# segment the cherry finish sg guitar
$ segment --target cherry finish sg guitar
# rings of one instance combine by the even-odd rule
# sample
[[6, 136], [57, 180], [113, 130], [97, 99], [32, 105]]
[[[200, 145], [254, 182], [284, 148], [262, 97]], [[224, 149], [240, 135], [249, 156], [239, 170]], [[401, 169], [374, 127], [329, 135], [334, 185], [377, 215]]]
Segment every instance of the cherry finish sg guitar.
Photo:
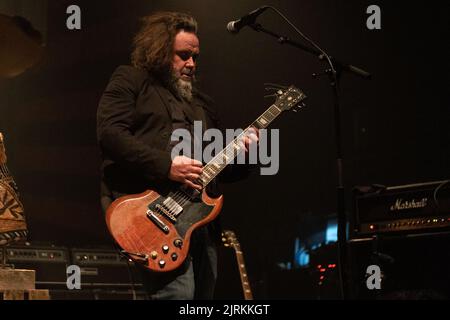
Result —
[[151, 271], [160, 272], [168, 272], [180, 267], [188, 255], [191, 235], [194, 230], [214, 220], [220, 212], [223, 202], [223, 196], [212, 198], [207, 195], [205, 188], [243, 149], [241, 142], [250, 127], [265, 129], [283, 112], [300, 108], [304, 106], [303, 102], [306, 98], [305, 93], [292, 86], [288, 88], [279, 89], [276, 95], [276, 101], [253, 123], [204, 166], [198, 182], [203, 186], [203, 193], [180, 185], [175, 189], [163, 195], [153, 190], [149, 190], [139, 195], [129, 195], [116, 199], [107, 210], [105, 219], [110, 233], [122, 250], [128, 257]]

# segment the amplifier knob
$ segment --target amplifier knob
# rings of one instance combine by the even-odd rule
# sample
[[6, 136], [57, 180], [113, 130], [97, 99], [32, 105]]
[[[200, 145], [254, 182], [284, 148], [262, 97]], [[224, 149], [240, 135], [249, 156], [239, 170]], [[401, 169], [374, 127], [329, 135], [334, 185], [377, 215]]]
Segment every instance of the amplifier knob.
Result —
[[155, 260], [158, 256], [158, 253], [156, 251], [152, 251], [150, 254], [151, 259]]
[[165, 245], [162, 247], [162, 249], [165, 255], [166, 254], [169, 252], [169, 246]]
[[179, 258], [178, 257], [177, 253], [173, 253], [171, 256], [172, 260], [175, 261]]
[[160, 260], [159, 263], [160, 268], [164, 268], [166, 264], [167, 263], [163, 260]]

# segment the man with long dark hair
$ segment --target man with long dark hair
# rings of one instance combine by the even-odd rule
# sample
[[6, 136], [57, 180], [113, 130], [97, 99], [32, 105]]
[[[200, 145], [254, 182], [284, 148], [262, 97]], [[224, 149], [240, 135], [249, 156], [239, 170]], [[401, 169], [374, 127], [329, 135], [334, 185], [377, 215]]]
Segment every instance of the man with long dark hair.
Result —
[[[171, 134], [175, 129], [187, 129], [192, 134], [195, 121], [202, 121], [203, 129], [220, 127], [217, 114], [210, 99], [195, 88], [196, 63], [200, 52], [199, 40], [197, 34], [197, 23], [193, 17], [187, 14], [175, 12], [159, 12], [145, 18], [143, 27], [134, 39], [134, 50], [132, 54], [132, 66], [120, 66], [113, 74], [99, 104], [97, 129], [98, 139], [103, 156], [102, 171], [102, 206], [105, 211], [113, 200], [124, 195], [140, 193], [148, 189], [161, 190], [176, 182], [198, 190], [202, 188], [197, 182], [202, 172], [202, 162], [194, 159], [192, 155], [183, 155], [172, 158], [171, 151], [174, 145], [170, 140]], [[215, 222], [208, 225], [197, 229], [192, 236], [189, 256], [181, 267], [174, 271], [155, 274], [148, 271], [143, 272], [145, 285], [152, 299], [212, 299], [217, 272], [216, 241], [221, 234]], [[258, 139], [256, 130], [252, 136], [244, 138], [247, 150], [250, 143]], [[219, 193], [215, 183], [211, 183], [206, 190], [210, 193]], [[234, 175], [242, 178], [244, 170], [238, 169]]]

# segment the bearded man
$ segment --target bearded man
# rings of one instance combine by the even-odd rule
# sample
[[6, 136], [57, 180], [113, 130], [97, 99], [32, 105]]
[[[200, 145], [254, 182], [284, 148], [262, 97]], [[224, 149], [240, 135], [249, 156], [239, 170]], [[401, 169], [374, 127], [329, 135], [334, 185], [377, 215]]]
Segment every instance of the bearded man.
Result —
[[[149, 189], [158, 190], [168, 189], [175, 183], [180, 183], [200, 191], [202, 187], [198, 182], [203, 166], [202, 162], [190, 155], [171, 156], [171, 151], [175, 144], [170, 138], [175, 129], [186, 129], [193, 135], [194, 121], [201, 121], [204, 129], [213, 128], [220, 128], [217, 113], [210, 98], [195, 88], [196, 63], [200, 53], [200, 47], [197, 31], [197, 21], [190, 15], [177, 12], [158, 12], [145, 18], [143, 27], [134, 39], [134, 50], [131, 57], [132, 66], [121, 66], [116, 69], [100, 101], [97, 116], [97, 136], [103, 159], [101, 170], [101, 204], [105, 212], [114, 199], [125, 195], [141, 193]], [[145, 286], [151, 299], [212, 299], [217, 275], [217, 247], [220, 236], [220, 230], [216, 221], [194, 231], [192, 236], [189, 256], [180, 268], [170, 272], [158, 273], [142, 270]], [[246, 175], [247, 169], [234, 169], [222, 174], [223, 180], [233, 180], [240, 179]], [[243, 141], [247, 151], [251, 143], [258, 142], [257, 130]], [[207, 192], [213, 196], [220, 194], [215, 181], [208, 186]]]

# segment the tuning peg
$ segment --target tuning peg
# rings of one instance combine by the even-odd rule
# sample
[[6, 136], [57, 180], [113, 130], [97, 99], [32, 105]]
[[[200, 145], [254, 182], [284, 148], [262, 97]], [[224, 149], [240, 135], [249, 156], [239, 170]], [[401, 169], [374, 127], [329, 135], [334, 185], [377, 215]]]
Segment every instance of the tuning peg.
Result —
[[273, 87], [266, 87], [265, 90], [268, 91], [276, 91], [276, 95], [280, 95], [279, 96], [283, 94], [283, 90], [279, 88]]
[[264, 83], [264, 86], [278, 89], [286, 90], [288, 87], [273, 83]]
[[296, 113], [302, 109], [302, 108], [306, 106], [304, 105], [306, 104], [302, 103], [292, 109], [292, 111]]

